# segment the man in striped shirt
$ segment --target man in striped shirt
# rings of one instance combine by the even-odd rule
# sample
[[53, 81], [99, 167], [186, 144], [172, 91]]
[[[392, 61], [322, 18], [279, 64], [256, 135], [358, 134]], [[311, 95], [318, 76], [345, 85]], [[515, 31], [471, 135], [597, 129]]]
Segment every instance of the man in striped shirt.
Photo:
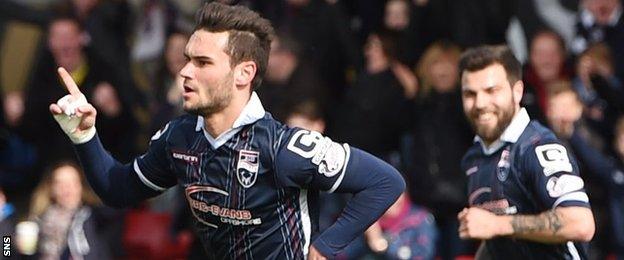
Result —
[[460, 61], [463, 106], [466, 115], [476, 132], [475, 143], [466, 153], [462, 162], [462, 169], [468, 177], [469, 207], [458, 214], [460, 238], [484, 240], [476, 257], [482, 259], [573, 259], [588, 258], [580, 242], [586, 242], [592, 239], [595, 230], [592, 212], [575, 159], [550, 130], [535, 121], [531, 121], [525, 109], [520, 107], [523, 90], [520, 64], [506, 46], [483, 46], [465, 51]]
[[[260, 84], [266, 68], [273, 30], [269, 22], [247, 8], [211, 3], [206, 5], [198, 12], [196, 28], [184, 51], [188, 61], [180, 73], [183, 84], [184, 109], [188, 114], [172, 120], [152, 137], [148, 151], [129, 165], [122, 165], [109, 155], [102, 146], [95, 130], [95, 108], [88, 103], [67, 72], [60, 67], [59, 72], [70, 94], [49, 107], [52, 113], [74, 144], [92, 187], [108, 205], [125, 206], [159, 194], [168, 188], [178, 184], [184, 186], [187, 200], [194, 216], [196, 230], [208, 253], [220, 259], [321, 259], [334, 256], [379, 217], [396, 199], [403, 190], [405, 184], [399, 173], [389, 165], [361, 150], [336, 142], [316, 132], [285, 126], [275, 120], [264, 109], [254, 90]], [[354, 194], [337, 221], [321, 234], [318, 229], [318, 194], [319, 190], [331, 192], [348, 192]]]

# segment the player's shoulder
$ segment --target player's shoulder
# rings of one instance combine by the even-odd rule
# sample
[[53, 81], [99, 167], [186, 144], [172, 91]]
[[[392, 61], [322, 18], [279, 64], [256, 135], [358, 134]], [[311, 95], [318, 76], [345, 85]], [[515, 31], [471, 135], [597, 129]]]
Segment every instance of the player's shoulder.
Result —
[[521, 161], [525, 164], [525, 167], [533, 167], [537, 165], [541, 168], [543, 168], [545, 174], [549, 175], [555, 172], [565, 171], [566, 172], [573, 172], [574, 159], [569, 152], [564, 143], [560, 141], [552, 131], [536, 121], [533, 121], [527, 126], [526, 135], [523, 134], [519, 140], [520, 155], [525, 159]]
[[172, 136], [184, 136], [189, 134], [193, 135], [201, 131], [203, 123], [203, 119], [196, 115], [185, 114], [174, 118], [161, 127], [151, 138], [151, 141], [168, 139]]
[[258, 120], [254, 122], [251, 126], [256, 137], [264, 138], [268, 138], [269, 142], [273, 143], [278, 142], [280, 138], [283, 138], [283, 136], [290, 128], [284, 124], [274, 118], [270, 113], [266, 112], [264, 116]]
[[267, 112], [266, 112], [263, 117], [256, 121], [253, 125], [257, 128], [264, 129], [271, 132], [276, 132], [283, 131], [283, 130], [286, 126], [282, 123], [274, 118], [271, 113]]
[[527, 126], [525, 130], [518, 140], [516, 147], [521, 154], [532, 151], [538, 147], [546, 145], [551, 145], [555, 144], [560, 146], [562, 143], [551, 130], [546, 127], [537, 121], [533, 120]]
[[301, 128], [295, 127], [291, 127], [273, 118], [271, 114], [267, 112], [264, 117], [260, 119], [254, 123], [254, 131], [265, 131], [268, 136], [280, 145], [285, 141], [289, 140], [296, 133], [302, 131], [307, 132], [311, 132]]
[[474, 141], [471, 146], [467, 149], [462, 158], [460, 164], [461, 168], [465, 170], [466, 165], [473, 161], [477, 158], [481, 158], [483, 155], [482, 148], [479, 142]]
[[280, 137], [280, 141], [278, 146], [276, 166], [284, 172], [296, 173], [306, 169], [316, 169], [316, 172], [326, 177], [333, 177], [345, 169], [351, 155], [351, 148], [346, 144], [336, 142], [319, 132], [296, 127], [292, 127], [285, 126]]

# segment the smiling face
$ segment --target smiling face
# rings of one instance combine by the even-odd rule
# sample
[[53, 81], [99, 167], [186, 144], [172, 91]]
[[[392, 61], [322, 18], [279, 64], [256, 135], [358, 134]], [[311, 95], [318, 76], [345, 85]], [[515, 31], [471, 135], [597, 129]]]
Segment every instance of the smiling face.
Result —
[[488, 145], [498, 139], [502, 133], [509, 124], [520, 107], [519, 102], [522, 96], [523, 85], [521, 81], [517, 81], [512, 87], [508, 81], [507, 74], [503, 66], [497, 63], [495, 63], [480, 70], [474, 71], [464, 71], [462, 77], [462, 98], [464, 111], [468, 120], [472, 125], [477, 135]]
[[232, 99], [233, 91], [235, 87], [233, 77], [233, 71], [230, 65], [230, 57], [225, 51], [228, 41], [228, 32], [211, 32], [204, 30], [196, 30], [190, 38], [186, 46], [185, 55], [188, 61], [179, 73], [183, 78], [183, 95], [184, 101], [183, 106], [185, 111], [189, 113], [205, 116], [221, 111], [229, 105]]

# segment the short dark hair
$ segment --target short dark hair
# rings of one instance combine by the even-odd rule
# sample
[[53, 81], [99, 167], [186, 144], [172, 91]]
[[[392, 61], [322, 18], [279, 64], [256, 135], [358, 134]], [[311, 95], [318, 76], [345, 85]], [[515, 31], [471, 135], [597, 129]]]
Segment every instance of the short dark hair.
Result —
[[256, 63], [257, 68], [257, 72], [252, 82], [252, 89], [258, 87], [261, 83], [266, 70], [272, 40], [274, 36], [274, 30], [269, 21], [263, 18], [257, 13], [243, 6], [230, 6], [215, 2], [205, 4], [197, 13], [195, 31], [200, 30], [206, 30], [210, 32], [229, 32], [228, 41], [224, 51], [230, 56], [230, 62], [232, 67], [243, 61], [252, 61]]
[[461, 77], [465, 71], [472, 72], [484, 69], [488, 66], [495, 64], [499, 64], [503, 66], [506, 72], [509, 83], [512, 86], [518, 81], [522, 79], [522, 67], [520, 63], [516, 58], [508, 47], [504, 45], [484, 45], [477, 47], [468, 49], [461, 55], [459, 64], [460, 76]]
[[381, 28], [369, 34], [374, 35], [378, 37], [378, 38], [381, 43], [381, 47], [384, 54], [387, 58], [391, 60], [396, 60], [399, 48], [398, 44], [399, 34], [395, 31], [390, 30]]

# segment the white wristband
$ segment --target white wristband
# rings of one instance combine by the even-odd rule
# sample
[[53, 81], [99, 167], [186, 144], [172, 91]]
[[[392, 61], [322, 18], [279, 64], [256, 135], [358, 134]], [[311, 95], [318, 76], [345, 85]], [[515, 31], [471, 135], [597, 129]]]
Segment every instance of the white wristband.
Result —
[[63, 110], [64, 113], [56, 115], [54, 115], [54, 118], [57, 122], [61, 128], [74, 144], [80, 144], [85, 143], [89, 141], [95, 136], [96, 132], [95, 126], [93, 126], [87, 130], [79, 131], [77, 129], [80, 122], [82, 118], [75, 115], [75, 110], [79, 107], [83, 105], [88, 104], [85, 97], [83, 96], [76, 100], [72, 102], [69, 101], [71, 97], [70, 95], [66, 95], [66, 96], [60, 99], [57, 103]]

